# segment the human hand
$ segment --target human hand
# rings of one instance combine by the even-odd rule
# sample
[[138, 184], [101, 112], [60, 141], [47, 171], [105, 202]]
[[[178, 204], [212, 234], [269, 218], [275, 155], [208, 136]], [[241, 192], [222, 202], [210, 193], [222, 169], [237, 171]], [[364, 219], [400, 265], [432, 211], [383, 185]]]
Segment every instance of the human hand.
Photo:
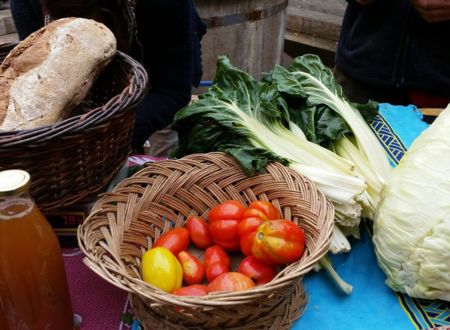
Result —
[[432, 23], [450, 20], [450, 0], [411, 0], [412, 3], [421, 16], [428, 22]]

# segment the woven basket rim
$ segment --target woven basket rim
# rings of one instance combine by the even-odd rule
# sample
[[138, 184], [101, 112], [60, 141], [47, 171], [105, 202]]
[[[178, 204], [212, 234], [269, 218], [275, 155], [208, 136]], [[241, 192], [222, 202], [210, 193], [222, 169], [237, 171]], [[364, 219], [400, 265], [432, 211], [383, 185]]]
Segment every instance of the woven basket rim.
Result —
[[[129, 180], [139, 178], [146, 168], [142, 169], [131, 177], [122, 181], [110, 192], [102, 194], [100, 199], [94, 204], [91, 213], [82, 225], [78, 227], [77, 235], [79, 248], [84, 254], [84, 263], [97, 274], [112, 284], [122, 289], [145, 297], [154, 301], [156, 305], [163, 303], [184, 307], [216, 307], [244, 303], [267, 295], [274, 290], [289, 285], [295, 280], [299, 280], [312, 269], [315, 263], [328, 251], [328, 247], [331, 240], [334, 215], [334, 207], [324, 194], [317, 189], [311, 180], [288, 168], [279, 163], [271, 163], [267, 166], [267, 170], [281, 168], [288, 172], [290, 176], [303, 181], [316, 191], [317, 195], [327, 210], [323, 223], [323, 227], [320, 228], [322, 241], [316, 242], [317, 248], [299, 260], [287, 266], [270, 282], [245, 291], [212, 293], [203, 297], [178, 296], [165, 292], [145, 282], [141, 278], [136, 278], [127, 273], [124, 266], [121, 270], [104, 262], [98, 263], [97, 259], [92, 253], [96, 248], [100, 247], [112, 255], [104, 241], [99, 246], [91, 247], [86, 246], [85, 238], [90, 235], [86, 231], [86, 227], [92, 218], [102, 213], [101, 207], [107, 198], [117, 196]], [[158, 164], [160, 166], [173, 162], [188, 162], [193, 159], [204, 157], [225, 157], [238, 166], [232, 157], [220, 152], [213, 152], [204, 154], [192, 154], [176, 160], [170, 159], [148, 165]], [[112, 258], [117, 262], [123, 265], [122, 261], [118, 258]], [[146, 289], [144, 293], [142, 289], [143, 285]], [[289, 268], [289, 274], [284, 273]], [[112, 259], [109, 255], [107, 259]]]
[[115, 60], [130, 66], [132, 74], [128, 85], [118, 94], [111, 97], [108, 102], [101, 106], [92, 109], [87, 113], [74, 116], [53, 124], [45, 125], [37, 128], [12, 131], [0, 131], [0, 149], [4, 149], [18, 147], [27, 147], [34, 143], [40, 145], [51, 140], [65, 136], [82, 132], [90, 128], [100, 125], [125, 109], [129, 109], [137, 104], [143, 96], [143, 92], [147, 87], [148, 76], [146, 71], [141, 64], [140, 64], [130, 56], [120, 51], [116, 51]]

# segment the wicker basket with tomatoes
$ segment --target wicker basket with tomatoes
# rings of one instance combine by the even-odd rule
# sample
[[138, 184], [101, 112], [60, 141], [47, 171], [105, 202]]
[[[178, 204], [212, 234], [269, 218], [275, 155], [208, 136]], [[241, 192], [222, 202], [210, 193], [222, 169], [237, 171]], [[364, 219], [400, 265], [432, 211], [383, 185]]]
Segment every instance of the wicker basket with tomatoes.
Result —
[[179, 160], [168, 160], [152, 164], [121, 183], [112, 192], [102, 196], [78, 232], [80, 246], [86, 256], [85, 263], [99, 275], [115, 285], [131, 293], [132, 308], [145, 329], [196, 329], [203, 328], [288, 329], [306, 307], [306, 297], [300, 280], [327, 251], [331, 237], [334, 212], [333, 207], [309, 180], [278, 163], [268, 164], [266, 173], [248, 177], [243, 173], [233, 158], [221, 153], [189, 155]]

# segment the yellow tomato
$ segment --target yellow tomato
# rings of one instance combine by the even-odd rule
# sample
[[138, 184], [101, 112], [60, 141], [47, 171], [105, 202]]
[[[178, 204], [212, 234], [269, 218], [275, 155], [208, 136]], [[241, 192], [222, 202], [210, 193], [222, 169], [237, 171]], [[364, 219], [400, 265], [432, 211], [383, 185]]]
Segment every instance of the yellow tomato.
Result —
[[149, 250], [142, 256], [142, 273], [144, 281], [169, 293], [176, 289], [180, 288], [182, 284], [183, 273], [182, 268], [179, 262], [172, 252], [166, 248], [162, 247], [157, 247]]

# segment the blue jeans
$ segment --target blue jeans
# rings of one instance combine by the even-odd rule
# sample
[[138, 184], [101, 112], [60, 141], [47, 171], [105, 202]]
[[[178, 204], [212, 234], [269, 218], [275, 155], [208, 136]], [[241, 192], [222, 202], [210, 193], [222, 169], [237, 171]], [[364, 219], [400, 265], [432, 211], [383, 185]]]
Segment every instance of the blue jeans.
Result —
[[44, 19], [42, 11], [39, 0], [10, 0], [10, 7], [15, 26], [20, 40], [25, 39], [28, 35], [42, 27], [44, 24]]

